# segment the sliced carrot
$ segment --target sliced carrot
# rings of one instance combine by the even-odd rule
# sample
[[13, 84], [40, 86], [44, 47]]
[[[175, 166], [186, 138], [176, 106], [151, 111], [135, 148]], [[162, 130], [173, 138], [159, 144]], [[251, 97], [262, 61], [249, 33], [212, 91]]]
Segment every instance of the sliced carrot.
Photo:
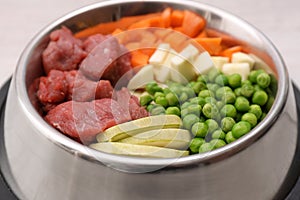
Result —
[[223, 51], [222, 51], [220, 55], [223, 56], [225, 56], [229, 58], [230, 60], [231, 58], [233, 53], [240, 52], [241, 52], [243, 48], [241, 47], [243, 46], [233, 46], [235, 47], [231, 47], [227, 49], [226, 49]]
[[182, 26], [183, 19], [184, 17], [184, 12], [180, 10], [174, 10], [171, 14], [171, 26], [174, 27]]
[[205, 19], [199, 15], [191, 11], [185, 10], [184, 12], [184, 16], [182, 26], [185, 34], [189, 36], [190, 37], [194, 37], [198, 35], [205, 27], [206, 23]]
[[193, 39], [200, 44], [210, 55], [218, 55], [222, 50], [221, 41], [222, 43], [222, 38], [218, 37], [214, 38], [202, 38], [198, 37]]
[[205, 29], [200, 33], [200, 34], [195, 37], [197, 38], [207, 38], [208, 36]]
[[133, 67], [138, 67], [148, 64], [149, 56], [145, 54], [140, 51], [134, 51], [132, 52], [131, 53], [131, 63]]
[[149, 19], [150, 23], [150, 26], [153, 27], [165, 28], [165, 25], [163, 20], [161, 16], [159, 16]]
[[156, 37], [160, 39], [164, 39], [168, 34], [170, 34], [171, 31], [172, 33], [172, 29], [162, 29], [158, 28], [160, 29], [155, 29], [153, 32]]
[[114, 36], [123, 32], [124, 31], [120, 29], [119, 28], [115, 29], [112, 33], [113, 36], [114, 34]]
[[151, 23], [149, 19], [145, 20], [139, 21], [138, 22], [131, 24], [128, 28], [128, 30], [131, 30], [141, 28], [146, 28], [151, 27]]
[[171, 26], [171, 17], [172, 9], [169, 7], [165, 9], [162, 13], [161, 17], [164, 24], [164, 27], [167, 28]]
[[124, 17], [117, 21], [112, 22], [102, 23], [99, 24], [85, 29], [74, 34], [75, 37], [78, 38], [85, 38], [94, 34], [100, 33], [101, 34], [109, 34], [113, 32], [114, 30], [118, 28], [123, 30], [127, 29], [130, 25], [139, 21], [155, 17], [155, 16], [159, 16], [162, 14], [160, 13], [150, 13], [152, 14], [148, 14], [136, 16]]
[[184, 34], [184, 31], [183, 27], [179, 26], [181, 27], [176, 27], [172, 29], [174, 30]]
[[149, 56], [149, 59], [151, 57], [154, 52], [155, 52], [156, 48], [152, 47], [154, 48], [146, 48], [140, 49], [140, 53], [141, 52], [144, 54]]
[[174, 50], [178, 51], [178, 52], [182, 50], [183, 46], [185, 46], [186, 45], [187, 37], [184, 35], [178, 32], [172, 32], [163, 39], [163, 42], [169, 43]]
[[125, 47], [129, 50], [131, 51], [136, 50], [140, 48], [140, 43], [138, 42], [131, 42], [126, 44], [125, 43]]
[[233, 37], [229, 35], [216, 30], [210, 28], [206, 28], [206, 32], [208, 37], [221, 37], [222, 39], [222, 45], [229, 47], [238, 46], [236, 45], [241, 45], [242, 43], [242, 42]]

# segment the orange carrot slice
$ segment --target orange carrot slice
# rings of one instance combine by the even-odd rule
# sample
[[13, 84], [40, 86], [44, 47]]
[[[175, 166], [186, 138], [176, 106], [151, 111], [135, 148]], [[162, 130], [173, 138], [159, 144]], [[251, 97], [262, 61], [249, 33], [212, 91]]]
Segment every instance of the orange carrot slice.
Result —
[[164, 27], [167, 28], [171, 26], [171, 17], [172, 9], [168, 7], [168, 8], [165, 9], [162, 13], [161, 17], [164, 24]]
[[101, 34], [109, 34], [113, 32], [114, 30], [118, 28], [123, 30], [127, 29], [130, 25], [139, 21], [155, 17], [155, 16], [159, 16], [162, 14], [160, 13], [153, 13], [149, 14], [136, 16], [124, 17], [117, 21], [112, 22], [102, 23], [99, 24], [85, 29], [74, 34], [75, 37], [78, 38], [85, 38], [94, 34], [100, 33]]
[[174, 27], [182, 26], [183, 19], [184, 17], [184, 12], [180, 10], [174, 10], [171, 15], [171, 26]]
[[241, 52], [243, 48], [241, 47], [243, 46], [233, 46], [235, 47], [231, 47], [227, 49], [225, 49], [225, 50], [221, 52], [221, 56], [225, 56], [229, 58], [230, 60], [231, 58], [233, 53], [240, 52]]
[[190, 37], [194, 37], [198, 35], [205, 27], [206, 23], [204, 18], [197, 14], [191, 11], [185, 10], [184, 12], [184, 16], [182, 26], [185, 34], [189, 36]]
[[218, 38], [202, 38], [198, 37], [198, 38], [193, 39], [200, 44], [210, 55], [218, 55], [222, 50], [221, 41], [222, 43], [222, 38], [216, 37]]
[[149, 56], [139, 51], [135, 51], [131, 52], [131, 63], [133, 67], [138, 67], [143, 66], [147, 64], [148, 64]]

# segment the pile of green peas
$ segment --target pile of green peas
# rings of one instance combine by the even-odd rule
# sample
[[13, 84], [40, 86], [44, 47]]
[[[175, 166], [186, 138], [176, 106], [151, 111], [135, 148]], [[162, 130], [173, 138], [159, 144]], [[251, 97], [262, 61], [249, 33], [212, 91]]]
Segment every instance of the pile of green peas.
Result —
[[140, 97], [140, 104], [146, 107], [151, 115], [172, 114], [182, 117], [182, 128], [187, 129], [194, 136], [190, 143], [189, 150], [191, 154], [206, 152], [219, 148], [236, 140], [249, 132], [261, 121], [262, 121], [273, 104], [277, 89], [277, 81], [274, 75], [266, 73], [263, 69], [251, 71], [247, 80], [242, 81], [242, 78], [240, 74], [225, 75], [213, 67], [207, 74], [199, 75], [197, 79], [186, 84], [171, 82], [166, 83], [167, 87], [160, 87], [157, 82], [151, 82], [146, 85], [146, 93]]

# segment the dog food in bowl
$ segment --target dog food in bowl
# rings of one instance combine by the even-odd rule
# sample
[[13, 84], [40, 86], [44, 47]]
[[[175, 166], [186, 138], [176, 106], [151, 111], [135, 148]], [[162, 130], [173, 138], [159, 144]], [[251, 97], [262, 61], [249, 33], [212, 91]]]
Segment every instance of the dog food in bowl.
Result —
[[263, 120], [273, 103], [277, 88], [277, 81], [267, 64], [248, 50], [244, 43], [207, 27], [203, 17], [189, 10], [174, 10], [168, 7], [163, 12], [122, 18], [118, 21], [99, 24], [74, 34], [65, 26], [50, 33], [50, 41], [42, 55], [44, 74], [33, 82], [29, 93], [33, 104], [48, 123], [67, 136], [92, 148], [109, 153], [134, 156], [165, 158], [185, 156], [210, 151], [235, 141], [247, 133]]

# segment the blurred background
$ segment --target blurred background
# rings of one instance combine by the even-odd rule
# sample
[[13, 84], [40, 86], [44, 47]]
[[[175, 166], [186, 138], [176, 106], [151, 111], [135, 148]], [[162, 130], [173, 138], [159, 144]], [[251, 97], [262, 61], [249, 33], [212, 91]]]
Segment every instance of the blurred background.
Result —
[[[76, 9], [100, 1], [98, 0], [47, 0], [43, 1], [39, 0], [0, 0], [0, 13], [1, 18], [0, 37], [0, 87], [12, 75], [18, 60], [23, 50], [29, 41], [44, 27], [56, 19], [69, 12]], [[285, 61], [291, 77], [298, 86], [300, 85], [300, 0], [281, 0], [281, 1], [267, 0], [197, 0], [200, 2], [206, 3], [223, 9], [241, 17], [259, 29], [275, 44]]]

